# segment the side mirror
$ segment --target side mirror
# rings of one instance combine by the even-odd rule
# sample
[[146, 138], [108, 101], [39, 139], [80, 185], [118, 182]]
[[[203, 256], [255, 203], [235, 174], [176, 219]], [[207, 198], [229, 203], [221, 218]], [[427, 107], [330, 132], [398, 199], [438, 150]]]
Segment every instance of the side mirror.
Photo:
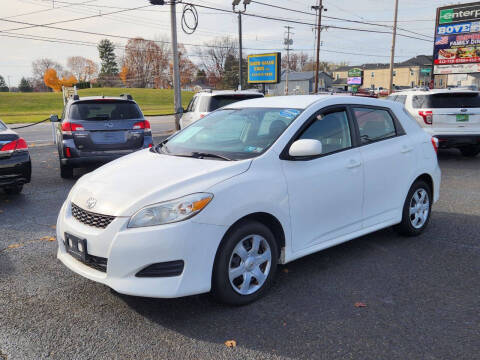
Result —
[[50, 115], [50, 121], [53, 122], [59, 122], [59, 120], [58, 115], [54, 114]]
[[290, 157], [306, 157], [317, 156], [322, 154], [322, 144], [320, 141], [312, 139], [301, 139], [303, 140], [298, 140], [293, 143], [290, 147], [289, 152]]

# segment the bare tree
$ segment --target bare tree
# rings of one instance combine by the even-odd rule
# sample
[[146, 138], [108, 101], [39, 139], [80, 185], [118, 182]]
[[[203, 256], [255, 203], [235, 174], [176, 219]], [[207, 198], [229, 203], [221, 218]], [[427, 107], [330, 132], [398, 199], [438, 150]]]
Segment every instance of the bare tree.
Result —
[[207, 74], [207, 80], [210, 85], [214, 87], [221, 82], [225, 74], [225, 63], [228, 57], [231, 56], [238, 58], [238, 50], [236, 40], [227, 36], [225, 37], [216, 38], [212, 41], [204, 43], [203, 47], [199, 52], [199, 54], [202, 58], [202, 65]]
[[125, 47], [125, 54], [121, 62], [123, 72], [124, 67], [126, 72], [126, 82], [129, 87], [161, 87], [162, 81], [165, 77], [165, 73], [168, 73], [169, 68], [168, 55], [162, 48], [153, 41], [140, 38], [129, 39]]
[[96, 63], [91, 60], [81, 56], [72, 56], [67, 59], [67, 66], [75, 77], [80, 81], [87, 81], [91, 80], [95, 77], [98, 72], [99, 67]]

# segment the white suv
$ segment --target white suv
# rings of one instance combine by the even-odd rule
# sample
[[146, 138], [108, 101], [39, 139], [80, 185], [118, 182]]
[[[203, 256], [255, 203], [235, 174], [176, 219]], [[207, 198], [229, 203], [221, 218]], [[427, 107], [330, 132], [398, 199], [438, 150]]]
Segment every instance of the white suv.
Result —
[[404, 104], [408, 111], [427, 132], [438, 139], [440, 148], [458, 148], [464, 156], [473, 157], [480, 153], [480, 92], [457, 89], [440, 89], [436, 90], [411, 90], [394, 93], [387, 98], [389, 99]]
[[222, 107], [239, 101], [264, 97], [264, 94], [254, 91], [242, 91], [224, 90], [220, 91], [204, 90], [195, 94], [185, 111], [185, 112], [180, 120], [180, 128], [182, 129], [194, 122], [202, 118], [209, 113]]

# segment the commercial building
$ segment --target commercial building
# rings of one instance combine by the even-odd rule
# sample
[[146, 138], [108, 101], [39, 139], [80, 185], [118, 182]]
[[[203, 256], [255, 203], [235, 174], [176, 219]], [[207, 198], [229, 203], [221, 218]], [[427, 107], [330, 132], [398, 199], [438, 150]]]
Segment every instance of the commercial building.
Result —
[[[394, 87], [401, 88], [408, 88], [426, 86], [430, 85], [432, 70], [432, 56], [420, 55], [399, 63], [394, 63], [393, 80]], [[368, 88], [375, 89], [380, 88], [389, 89], [389, 79], [390, 75], [389, 64], [385, 63], [368, 63], [355, 66], [344, 66], [337, 69], [333, 72], [333, 87], [347, 90], [348, 72], [353, 69], [361, 69], [363, 73], [361, 88]], [[446, 76], [436, 76], [436, 82], [435, 87], [447, 87]]]

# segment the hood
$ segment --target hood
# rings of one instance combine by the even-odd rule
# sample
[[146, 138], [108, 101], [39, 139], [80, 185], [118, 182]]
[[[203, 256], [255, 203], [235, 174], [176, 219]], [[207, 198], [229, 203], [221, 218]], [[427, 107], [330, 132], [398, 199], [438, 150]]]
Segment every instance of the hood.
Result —
[[[83, 209], [100, 214], [115, 216], [130, 216], [143, 207], [151, 204], [174, 199], [197, 192], [204, 192], [214, 185], [218, 183], [247, 171], [252, 160], [234, 161], [210, 160], [171, 156], [155, 153], [146, 149], [123, 157], [99, 168], [93, 172], [82, 177], [73, 188], [69, 196], [71, 201]], [[89, 204], [96, 203], [90, 209], [86, 203], [90, 198]]]

